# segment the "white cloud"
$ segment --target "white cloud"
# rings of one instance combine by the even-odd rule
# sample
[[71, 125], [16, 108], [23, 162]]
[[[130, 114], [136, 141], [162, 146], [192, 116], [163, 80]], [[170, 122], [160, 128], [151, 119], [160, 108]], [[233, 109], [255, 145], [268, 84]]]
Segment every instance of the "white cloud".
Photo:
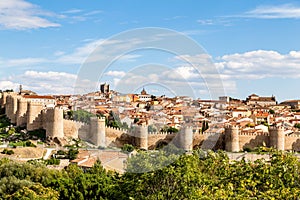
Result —
[[64, 11], [61, 13], [71, 14], [80, 13], [83, 11], [80, 9], [71, 9], [69, 10]]
[[0, 79], [0, 89], [4, 90], [8, 89], [12, 89], [16, 91], [16, 90], [19, 86], [19, 84], [11, 81], [1, 81]]
[[300, 71], [300, 51], [292, 51], [287, 54], [281, 54], [275, 51], [258, 50], [242, 53], [238, 53], [229, 55], [225, 55], [217, 59], [220, 61], [217, 65], [221, 70], [221, 74], [226, 78], [254, 79], [258, 79], [270, 77], [277, 77], [296, 78], [300, 77], [299, 69]]
[[173, 79], [187, 79], [185, 80], [196, 78], [202, 78], [199, 76], [201, 75], [197, 73], [195, 68], [191, 66], [182, 66], [175, 68], [175, 73], [172, 73], [170, 69], [170, 72], [166, 72], [166, 76]]
[[21, 58], [19, 59], [14, 59], [6, 60], [0, 59], [0, 64], [4, 67], [8, 67], [25, 66], [39, 64], [45, 62], [47, 62], [47, 60], [43, 58]]
[[12, 89], [10, 88], [17, 89], [20, 83], [22, 84], [24, 89], [28, 89], [32, 90], [41, 94], [70, 94], [74, 92], [74, 85], [77, 77], [76, 75], [63, 72], [55, 72], [51, 71], [45, 72], [31, 71], [27, 71], [23, 74], [11, 76], [3, 80], [0, 80], [0, 89]]
[[271, 6], [261, 6], [256, 8], [256, 9], [246, 12], [242, 17], [254, 18], [271, 19], [281, 19], [286, 18], [299, 19], [300, 17], [300, 7], [295, 6], [290, 4], [283, 4], [285, 5]]
[[213, 25], [214, 23], [212, 19], [201, 19], [196, 21], [198, 22], [198, 23], [202, 25]]
[[9, 0], [5, 1], [4, 0], [0, 1], [0, 27], [4, 28], [5, 29], [18, 29], [16, 30], [32, 29], [52, 27], [58, 27], [61, 25], [60, 24], [53, 22], [50, 21], [46, 18], [50, 16], [55, 16], [55, 14], [53, 13], [41, 10], [39, 7], [23, 0]]
[[109, 71], [105, 73], [105, 75], [117, 77], [122, 77], [126, 75], [126, 72], [122, 71]]
[[97, 15], [103, 13], [103, 11], [101, 10], [97, 10], [87, 11], [79, 9], [71, 9], [62, 12], [63, 16], [69, 23], [73, 23], [85, 21], [90, 20], [95, 20], [99, 21], [99, 17], [98, 19]]

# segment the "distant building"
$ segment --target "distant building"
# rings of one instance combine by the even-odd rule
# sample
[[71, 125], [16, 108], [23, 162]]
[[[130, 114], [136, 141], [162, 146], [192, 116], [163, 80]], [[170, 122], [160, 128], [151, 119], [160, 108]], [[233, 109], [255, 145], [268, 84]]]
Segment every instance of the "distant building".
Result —
[[218, 100], [223, 101], [227, 103], [230, 101], [230, 97], [228, 96], [222, 96], [218, 98], [220, 99]]
[[36, 93], [30, 90], [23, 90], [23, 86], [21, 84], [19, 87], [19, 95], [38, 95]]
[[300, 100], [289, 100], [285, 101], [281, 103], [280, 104], [280, 105], [284, 105], [289, 106], [293, 109], [300, 109]]
[[143, 90], [142, 90], [140, 95], [138, 95], [140, 101], [151, 101], [152, 100], [151, 95], [147, 94], [146, 90], [143, 88]]
[[51, 107], [55, 107], [56, 103], [56, 99], [52, 96], [48, 96], [32, 95], [24, 95], [23, 98], [25, 98], [27, 101], [39, 103], [43, 104], [44, 106]]
[[101, 93], [105, 93], [106, 94], [110, 92], [110, 88], [109, 84], [103, 83], [105, 84], [101, 84], [100, 87], [100, 89]]
[[246, 104], [249, 105], [255, 105], [266, 106], [275, 105], [277, 104], [276, 100], [274, 96], [268, 97], [261, 97], [255, 94], [253, 94], [249, 96], [246, 99]]

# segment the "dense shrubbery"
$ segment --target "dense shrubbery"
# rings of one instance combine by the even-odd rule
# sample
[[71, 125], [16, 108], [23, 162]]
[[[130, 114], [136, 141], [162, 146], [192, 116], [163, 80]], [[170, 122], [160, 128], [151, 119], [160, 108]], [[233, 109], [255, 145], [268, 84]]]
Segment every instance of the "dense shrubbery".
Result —
[[4, 115], [1, 115], [0, 118], [0, 128], [3, 128], [9, 126], [11, 124], [9, 119]]
[[[27, 163], [23, 164], [14, 163], [5, 159], [0, 160], [0, 199], [16, 199], [20, 198], [27, 199], [141, 199], [226, 199], [230, 198], [241, 199], [249, 199], [253, 198], [262, 199], [296, 199], [300, 194], [300, 178], [299, 176], [300, 164], [296, 157], [291, 154], [278, 152], [273, 153], [270, 163], [261, 160], [251, 163], [240, 161], [231, 162], [223, 151], [217, 153], [211, 152], [205, 153], [201, 151], [196, 151], [191, 155], [181, 155], [177, 152], [174, 154], [164, 151], [158, 151], [156, 152], [143, 152], [132, 158], [127, 165], [129, 170], [137, 170], [137, 167], [144, 167], [148, 170], [155, 169], [155, 165], [160, 165], [159, 169], [145, 173], [126, 173], [122, 175], [106, 172], [98, 162], [93, 168], [84, 171], [75, 165], [70, 165], [67, 169], [60, 171], [52, 170], [48, 169], [40, 163], [31, 164]], [[164, 163], [168, 163], [169, 161], [173, 162], [164, 168]]]
[[68, 119], [79, 121], [86, 123], [90, 123], [90, 118], [93, 117], [97, 116], [89, 112], [84, 110], [80, 110], [74, 111], [71, 110], [64, 114], [64, 117]]
[[18, 147], [35, 147], [37, 146], [30, 141], [28, 140], [26, 141], [22, 141], [14, 142], [10, 142], [9, 145], [15, 148]]
[[129, 144], [124, 144], [122, 148], [122, 151], [127, 152], [132, 152], [135, 148], [133, 145]]
[[5, 149], [0, 153], [10, 155], [14, 154], [14, 151], [13, 150]]

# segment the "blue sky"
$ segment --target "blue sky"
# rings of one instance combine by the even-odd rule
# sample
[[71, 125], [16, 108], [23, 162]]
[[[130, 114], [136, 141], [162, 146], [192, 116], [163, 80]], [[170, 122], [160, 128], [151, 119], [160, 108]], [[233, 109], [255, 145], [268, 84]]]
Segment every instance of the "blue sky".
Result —
[[[170, 29], [183, 33], [203, 47], [218, 70], [223, 83], [225, 94], [235, 97], [244, 99], [253, 92], [263, 96], [275, 95], [279, 101], [287, 99], [300, 99], [300, 95], [297, 90], [300, 83], [300, 5], [298, 1], [279, 0], [275, 1], [237, 0], [211, 1], [178, 1], [162, 1], [154, 0], [150, 1], [124, 0], [120, 1], [80, 0], [69, 1], [63, 0], [40, 1], [26, 0], [0, 0], [0, 89], [15, 88], [22, 83], [24, 88], [33, 90], [42, 94], [73, 93], [77, 75], [91, 52], [101, 45], [104, 40], [124, 31], [146, 27], [158, 27]], [[168, 66], [171, 72], [177, 72], [181, 77], [167, 76], [163, 79], [179, 85], [182, 80], [189, 83], [195, 92], [195, 96], [201, 98], [209, 98], [208, 92], [209, 88], [205, 88], [205, 80], [199, 76], [195, 76], [195, 70], [177, 59], [176, 55], [172, 55], [158, 51], [141, 50], [129, 53], [110, 65], [99, 82], [109, 82], [113, 88], [119, 84], [123, 77], [138, 66], [149, 63], [154, 63]], [[167, 81], [159, 87], [145, 84], [150, 93], [158, 94], [167, 93], [163, 88], [168, 88]], [[154, 80], [157, 75], [153, 72], [142, 75]], [[199, 56], [192, 55], [188, 57], [199, 64]], [[135, 89], [145, 86], [139, 82]], [[111, 48], [118, 48], [119, 43], [115, 43]], [[141, 76], [130, 76], [143, 80]], [[106, 54], [104, 50], [101, 55]]]

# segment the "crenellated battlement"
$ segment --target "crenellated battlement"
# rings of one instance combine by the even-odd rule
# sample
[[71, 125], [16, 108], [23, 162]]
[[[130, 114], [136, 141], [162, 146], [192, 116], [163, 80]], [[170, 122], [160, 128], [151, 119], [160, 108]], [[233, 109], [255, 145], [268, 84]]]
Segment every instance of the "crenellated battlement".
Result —
[[269, 131], [275, 131], [280, 130], [284, 130], [284, 127], [282, 126], [270, 126], [269, 129]]
[[285, 135], [286, 138], [300, 138], [300, 135], [296, 134], [292, 134], [288, 135]]
[[242, 128], [238, 125], [226, 124], [225, 124], [225, 128], [228, 129], [239, 129]]
[[105, 126], [106, 131], [107, 130], [116, 131], [126, 133], [129, 131], [126, 129], [125, 129], [114, 127]]
[[239, 135], [244, 136], [261, 136], [259, 135], [264, 136], [269, 136], [270, 134], [266, 132], [252, 132], [254, 133], [250, 132], [240, 132]]
[[169, 135], [176, 134], [178, 133], [168, 132], [150, 132], [147, 134], [152, 135]]

